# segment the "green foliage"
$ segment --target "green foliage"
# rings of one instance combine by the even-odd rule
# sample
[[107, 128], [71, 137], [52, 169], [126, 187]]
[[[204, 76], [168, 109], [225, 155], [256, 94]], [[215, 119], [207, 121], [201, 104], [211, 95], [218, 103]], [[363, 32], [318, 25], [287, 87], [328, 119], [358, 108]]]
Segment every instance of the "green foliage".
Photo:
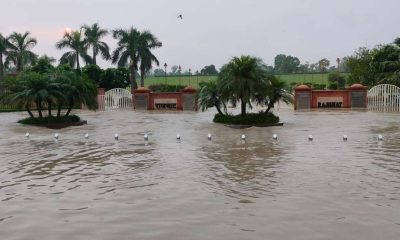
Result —
[[344, 89], [345, 87], [346, 82], [346, 78], [338, 72], [331, 72], [333, 73], [329, 73], [328, 78], [330, 84], [331, 84], [335, 83], [337, 88], [340, 89]]
[[60, 59], [60, 64], [69, 64], [73, 68], [76, 64], [76, 69], [80, 70], [80, 57], [84, 59], [86, 63], [88, 63], [93, 62], [91, 58], [87, 53], [88, 46], [87, 46], [86, 42], [83, 38], [82, 33], [79, 31], [73, 31], [70, 33], [66, 32], [63, 37], [63, 39], [56, 43], [56, 48], [58, 49], [62, 49], [67, 48], [71, 50], [63, 54], [61, 58]]
[[31, 50], [37, 43], [37, 39], [30, 37], [30, 32], [28, 31], [23, 34], [14, 32], [10, 35], [8, 39], [10, 44], [5, 63], [6, 67], [12, 62], [16, 67], [18, 72], [22, 71], [26, 65], [32, 64], [36, 61], [37, 57]]
[[218, 123], [231, 124], [245, 124], [243, 125], [250, 124], [248, 125], [256, 124], [254, 125], [261, 124], [279, 123], [279, 117], [274, 115], [273, 113], [266, 113], [262, 112], [260, 113], [251, 113], [244, 115], [246, 116], [238, 115], [233, 115], [221, 114], [219, 113], [215, 115], [213, 121]]
[[129, 72], [130, 71], [125, 68], [109, 68], [104, 71], [103, 72], [100, 77], [99, 87], [104, 88], [108, 90], [115, 88], [124, 88], [128, 87], [130, 83], [129, 78]]
[[200, 70], [200, 74], [205, 75], [217, 75], [218, 73], [218, 72], [215, 67], [215, 66], [211, 64], [212, 65], [206, 66], [202, 69]]
[[38, 73], [48, 73], [54, 71], [55, 67], [51, 64], [52, 59], [46, 56], [41, 56], [36, 63], [31, 67], [30, 71], [32, 71]]
[[338, 88], [338, 84], [336, 83], [330, 83], [328, 87], [330, 90], [337, 90]]
[[97, 108], [96, 95], [97, 97], [97, 88], [94, 82], [72, 71], [64, 71], [58, 69], [50, 73], [43, 74], [31, 71], [22, 72], [15, 81], [8, 81], [6, 87], [8, 93], [3, 100], [5, 104], [15, 105], [26, 110], [33, 119], [34, 116], [31, 110], [32, 108], [36, 108], [39, 118], [43, 118], [43, 110], [47, 110], [47, 115], [52, 116], [53, 115], [52, 111], [54, 106], [57, 106], [57, 117], [61, 117], [61, 110], [63, 106], [67, 107], [67, 111], [64, 116], [68, 116], [72, 109], [76, 106], [83, 104], [89, 109], [93, 110]]
[[326, 88], [326, 84], [312, 84], [312, 88], [315, 90], [325, 90]]
[[151, 85], [148, 87], [151, 91], [156, 92], [178, 92], [186, 87], [183, 85], [177, 85], [159, 84], [153, 84], [155, 85]]
[[105, 37], [108, 33], [108, 31], [99, 27], [97, 23], [92, 24], [91, 26], [87, 25], [82, 26], [82, 29], [84, 29], [84, 39], [85, 47], [88, 48], [92, 48], [93, 55], [92, 55], [91, 59], [91, 63], [95, 65], [97, 64], [96, 59], [98, 54], [100, 53], [103, 59], [107, 60], [111, 58], [110, 53], [109, 47], [106, 42], [101, 41], [101, 38]]
[[274, 66], [275, 64], [274, 71], [277, 73], [293, 73], [297, 71], [299, 67], [300, 63], [300, 60], [296, 57], [291, 56], [289, 55], [287, 56], [283, 54], [280, 54], [276, 56], [274, 60]]
[[377, 84], [376, 74], [372, 67], [372, 56], [369, 49], [365, 48], [359, 48], [354, 54], [346, 59], [346, 64], [350, 72], [348, 79], [348, 84], [350, 85], [354, 83], [360, 83], [367, 86], [372, 86]]
[[101, 78], [101, 77], [104, 72], [100, 67], [94, 64], [89, 64], [82, 68], [82, 73], [87, 76], [87, 77], [95, 82], [97, 83], [95, 84], [100, 84]]
[[326, 72], [330, 64], [330, 61], [328, 59], [324, 58], [320, 60], [319, 59], [318, 64], [320, 72]]
[[221, 93], [218, 85], [216, 81], [212, 81], [208, 82], [199, 82], [200, 90], [198, 93], [198, 99], [199, 105], [202, 111], [206, 110], [207, 108], [216, 107], [217, 110], [219, 114], [223, 115], [221, 108], [223, 108], [224, 112], [226, 112], [226, 106], [225, 102], [222, 98], [222, 94]]
[[19, 120], [18, 123], [24, 124], [37, 125], [45, 124], [60, 123], [75, 123], [80, 121], [80, 117], [76, 115], [71, 115], [69, 116], [63, 116], [59, 117], [49, 116], [41, 118], [33, 118], [31, 117]]

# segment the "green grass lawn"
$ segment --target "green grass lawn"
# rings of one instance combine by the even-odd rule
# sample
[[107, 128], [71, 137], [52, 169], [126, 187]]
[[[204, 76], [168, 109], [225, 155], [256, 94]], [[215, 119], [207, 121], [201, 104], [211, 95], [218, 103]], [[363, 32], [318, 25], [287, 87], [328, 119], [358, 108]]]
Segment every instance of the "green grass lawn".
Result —
[[[147, 87], [150, 85], [155, 84], [166, 83], [170, 85], [189, 85], [189, 81], [191, 86], [197, 88], [199, 82], [204, 81], [216, 80], [218, 76], [190, 76], [192, 77], [182, 75], [181, 77], [177, 76], [157, 77], [147, 77], [145, 80], [145, 86]], [[289, 85], [289, 84], [294, 82], [299, 84], [304, 83], [320, 84], [324, 84], [328, 85], [328, 73], [309, 73], [307, 74], [289, 74], [275, 75], [278, 77]], [[341, 73], [347, 77], [348, 73]]]

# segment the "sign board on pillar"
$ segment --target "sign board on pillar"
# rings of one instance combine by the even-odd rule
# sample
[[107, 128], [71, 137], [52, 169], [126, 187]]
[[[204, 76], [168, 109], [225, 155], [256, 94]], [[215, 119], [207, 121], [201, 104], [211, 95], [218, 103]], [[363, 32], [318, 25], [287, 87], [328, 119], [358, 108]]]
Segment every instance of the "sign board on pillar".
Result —
[[354, 91], [356, 92], [351, 92], [351, 107], [354, 108], [365, 108], [366, 106], [366, 92], [364, 91], [360, 92]]
[[156, 98], [158, 99], [154, 99], [154, 109], [176, 109], [177, 107], [177, 99], [175, 98]]
[[297, 95], [296, 100], [296, 109], [300, 110], [303, 109], [310, 109], [310, 100], [311, 96], [310, 92], [300, 92], [295, 95]]
[[196, 110], [196, 106], [195, 105], [196, 103], [195, 98], [195, 94], [183, 94], [183, 110]]
[[148, 97], [145, 95], [139, 95], [139, 94], [135, 96], [135, 107], [136, 109], [140, 109], [147, 110], [148, 108]]

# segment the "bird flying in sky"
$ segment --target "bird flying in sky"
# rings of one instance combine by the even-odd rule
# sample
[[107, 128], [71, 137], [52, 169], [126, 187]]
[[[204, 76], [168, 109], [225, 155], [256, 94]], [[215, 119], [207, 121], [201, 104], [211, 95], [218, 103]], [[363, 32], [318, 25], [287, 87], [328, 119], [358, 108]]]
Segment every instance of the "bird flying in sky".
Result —
[[183, 17], [181, 13], [179, 16], [178, 14], [178, 18], [183, 19]]

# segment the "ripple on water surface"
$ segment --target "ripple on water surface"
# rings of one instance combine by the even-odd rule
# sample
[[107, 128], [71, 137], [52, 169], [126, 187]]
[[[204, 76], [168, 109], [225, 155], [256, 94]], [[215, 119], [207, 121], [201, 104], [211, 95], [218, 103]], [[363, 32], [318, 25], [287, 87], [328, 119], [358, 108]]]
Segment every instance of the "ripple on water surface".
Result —
[[[400, 235], [400, 136], [399, 115], [356, 111], [294, 112], [284, 109], [277, 112], [285, 126], [266, 128], [232, 129], [211, 122], [213, 112], [112, 112], [82, 113], [83, 118], [88, 120], [89, 125], [59, 130], [59, 140], [53, 139], [54, 130], [21, 126], [15, 123], [22, 113], [0, 114], [0, 235], [6, 239], [127, 239], [263, 239], [267, 236], [272, 239], [395, 239]], [[246, 142], [241, 142], [240, 135], [246, 133]], [[149, 134], [149, 142], [142, 140], [145, 133]], [[181, 136], [180, 143], [174, 138], [178, 132]], [[384, 135], [383, 141], [378, 141], [377, 134]], [[309, 134], [314, 136], [313, 142], [306, 139]], [[114, 140], [114, 133], [119, 133], [119, 141]], [[207, 133], [212, 133], [212, 141], [207, 140]], [[25, 132], [30, 132], [30, 139], [24, 138]], [[273, 134], [278, 134], [278, 140], [271, 139]], [[347, 142], [341, 139], [345, 133], [348, 137]], [[84, 133], [89, 133], [90, 139], [84, 139]]]

